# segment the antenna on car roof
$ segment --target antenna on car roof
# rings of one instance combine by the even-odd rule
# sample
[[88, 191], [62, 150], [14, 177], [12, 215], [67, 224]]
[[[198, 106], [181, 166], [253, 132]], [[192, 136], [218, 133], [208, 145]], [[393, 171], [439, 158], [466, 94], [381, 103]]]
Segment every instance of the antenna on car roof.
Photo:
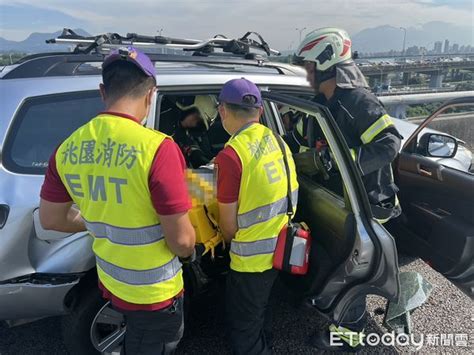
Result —
[[[88, 37], [79, 35], [72, 30], [65, 28], [60, 36], [46, 41], [46, 43], [58, 43], [76, 45], [74, 53], [88, 54], [94, 52], [98, 52], [126, 45], [131, 45], [145, 49], [158, 48], [164, 48], [181, 49], [184, 51], [193, 51], [195, 55], [207, 55], [214, 52], [215, 47], [223, 50], [223, 52], [255, 59], [250, 51], [252, 49], [262, 51], [269, 55], [280, 55], [279, 51], [270, 48], [261, 35], [255, 32], [247, 32], [243, 37], [236, 39], [230, 39], [220, 34], [208, 40], [185, 39], [159, 36], [149, 36], [132, 33], [122, 36], [116, 33], [109, 33]], [[256, 35], [259, 41], [249, 38], [252, 34]]]

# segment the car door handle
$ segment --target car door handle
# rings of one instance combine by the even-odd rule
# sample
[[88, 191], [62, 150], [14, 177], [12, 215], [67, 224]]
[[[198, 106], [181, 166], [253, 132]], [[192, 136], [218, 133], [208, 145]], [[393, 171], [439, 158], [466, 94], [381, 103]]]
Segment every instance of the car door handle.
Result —
[[1, 229], [5, 226], [10, 210], [9, 206], [5, 204], [0, 204], [0, 229]]
[[428, 167], [424, 165], [420, 164], [419, 163], [417, 167], [418, 173], [422, 176], [423, 176], [438, 180], [441, 180], [441, 176], [440, 171], [438, 167]]
[[431, 177], [433, 176], [433, 172], [429, 170], [424, 167], [420, 166], [418, 170], [420, 174], [426, 176]]

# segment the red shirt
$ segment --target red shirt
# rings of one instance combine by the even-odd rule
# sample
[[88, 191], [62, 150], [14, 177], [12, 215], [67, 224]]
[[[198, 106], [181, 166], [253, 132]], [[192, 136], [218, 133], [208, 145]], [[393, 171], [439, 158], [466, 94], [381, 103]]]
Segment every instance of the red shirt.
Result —
[[[184, 157], [176, 143], [169, 139], [165, 139], [156, 151], [155, 156], [150, 172], [148, 184], [151, 195], [152, 203], [158, 215], [170, 215], [188, 211], [191, 207], [191, 201], [190, 201], [184, 175], [185, 163]], [[72, 199], [60, 178], [56, 165], [56, 150], [50, 159], [43, 186], [40, 195], [42, 199], [56, 203], [62, 203], [72, 201]], [[129, 303], [116, 297], [99, 282], [99, 287], [102, 291], [104, 298], [109, 299], [117, 307], [126, 310], [156, 310], [165, 308], [172, 304], [173, 299], [153, 304], [146, 305]], [[127, 115], [119, 113], [107, 112], [108, 114], [134, 120], [139, 124], [139, 120]]]
[[242, 171], [242, 164], [240, 158], [232, 147], [227, 146], [218, 154], [215, 160], [215, 164], [217, 171], [217, 198], [220, 203], [232, 203], [238, 201]]

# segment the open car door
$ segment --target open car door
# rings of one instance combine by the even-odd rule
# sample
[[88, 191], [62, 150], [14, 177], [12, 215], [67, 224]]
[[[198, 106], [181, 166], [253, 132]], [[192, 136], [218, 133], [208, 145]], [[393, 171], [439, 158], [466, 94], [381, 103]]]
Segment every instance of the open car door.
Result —
[[[392, 300], [398, 298], [399, 286], [397, 253], [394, 239], [372, 216], [366, 193], [345, 141], [333, 118], [327, 108], [309, 101], [292, 96], [268, 92], [262, 92], [267, 105], [273, 108], [278, 133], [284, 134], [276, 105], [287, 105], [308, 115], [308, 128], [308, 138], [310, 146], [315, 147], [314, 129], [321, 129], [331, 151], [332, 158], [338, 169], [327, 174], [321, 171], [315, 175], [303, 173], [297, 166], [299, 185], [298, 211], [295, 218], [308, 224], [311, 230], [313, 246], [310, 257], [310, 271], [304, 277], [288, 276], [287, 281], [293, 289], [298, 289], [318, 310], [329, 318], [339, 322], [353, 301], [368, 294], [376, 294]], [[315, 155], [308, 161], [317, 169], [324, 169], [324, 162], [316, 163], [319, 158]], [[337, 189], [330, 179], [339, 179], [342, 188]], [[295, 162], [301, 157], [295, 155]]]
[[[473, 127], [474, 121], [474, 96], [453, 100], [443, 105], [424, 121], [407, 140], [396, 163], [395, 175], [397, 184], [400, 189], [399, 197], [402, 207], [403, 215], [390, 224], [390, 229], [397, 239], [397, 244], [411, 254], [419, 256], [459, 287], [472, 298], [474, 297], [474, 179], [471, 150], [474, 145]], [[458, 133], [467, 131], [469, 141], [461, 141], [452, 135], [432, 130], [437, 120], [446, 127], [456, 127]], [[468, 114], [456, 113], [461, 108], [469, 110]], [[460, 125], [467, 126], [460, 129]]]

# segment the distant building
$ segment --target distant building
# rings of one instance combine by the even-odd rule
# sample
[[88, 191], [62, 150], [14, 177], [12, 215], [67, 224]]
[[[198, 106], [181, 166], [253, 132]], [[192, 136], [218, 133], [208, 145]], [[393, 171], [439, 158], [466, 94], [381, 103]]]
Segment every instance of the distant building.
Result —
[[433, 50], [435, 54], [441, 54], [442, 52], [442, 42], [440, 41], [436, 41], [434, 44], [434, 50]]
[[465, 53], [466, 51], [466, 46], [462, 45], [459, 50], [460, 53]]
[[408, 48], [407, 47], [406, 54], [407, 55], [411, 55], [415, 56], [420, 54], [420, 50], [418, 46], [413, 46]]
[[451, 49], [451, 52], [454, 53], [459, 53], [459, 45], [456, 43], [454, 43]]
[[449, 53], [450, 45], [450, 43], [448, 39], [446, 39], [444, 43], [444, 49], [443, 53]]

